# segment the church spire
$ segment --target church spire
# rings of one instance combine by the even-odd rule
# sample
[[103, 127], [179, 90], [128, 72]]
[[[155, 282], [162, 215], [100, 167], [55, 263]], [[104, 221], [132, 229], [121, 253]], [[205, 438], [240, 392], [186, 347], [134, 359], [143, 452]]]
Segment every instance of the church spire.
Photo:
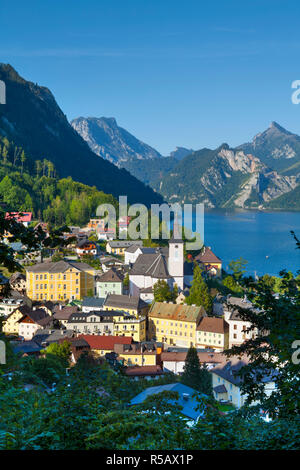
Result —
[[173, 226], [173, 233], [171, 238], [169, 242], [170, 244], [170, 242], [175, 243], [173, 242], [179, 243], [183, 243], [182, 236], [182, 225], [180, 228], [178, 221], [177, 212], [175, 212], [175, 214]]

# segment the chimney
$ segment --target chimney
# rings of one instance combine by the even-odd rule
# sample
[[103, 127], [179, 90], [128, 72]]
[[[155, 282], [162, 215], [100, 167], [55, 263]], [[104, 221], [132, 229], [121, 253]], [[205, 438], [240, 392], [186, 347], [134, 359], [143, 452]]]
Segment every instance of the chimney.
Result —
[[183, 399], [184, 401], [188, 401], [189, 399], [189, 394], [187, 393], [183, 393]]

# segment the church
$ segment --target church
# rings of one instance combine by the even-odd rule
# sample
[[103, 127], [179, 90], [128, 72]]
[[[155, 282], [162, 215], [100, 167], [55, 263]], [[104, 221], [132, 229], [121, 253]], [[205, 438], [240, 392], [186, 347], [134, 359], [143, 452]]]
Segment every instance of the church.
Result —
[[174, 224], [173, 236], [169, 241], [169, 247], [159, 247], [151, 250], [151, 252], [141, 253], [136, 260], [129, 272], [129, 286], [130, 294], [134, 296], [139, 296], [146, 301], [153, 301], [153, 287], [156, 282], [163, 280], [167, 282], [172, 289], [176, 283], [180, 293], [184, 289], [186, 284], [190, 284], [191, 273], [189, 269], [191, 263], [185, 263], [184, 256], [184, 243], [179, 233], [179, 225], [175, 219]]

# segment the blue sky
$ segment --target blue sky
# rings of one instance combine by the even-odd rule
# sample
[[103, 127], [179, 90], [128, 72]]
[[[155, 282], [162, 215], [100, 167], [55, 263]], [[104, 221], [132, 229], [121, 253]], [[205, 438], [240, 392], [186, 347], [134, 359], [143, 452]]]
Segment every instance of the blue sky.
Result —
[[224, 142], [234, 146], [249, 140], [258, 132], [264, 130], [273, 119], [289, 130], [300, 134], [300, 107], [291, 103], [291, 82], [300, 78], [300, 5], [298, 1], [258, 0], [205, 2], [198, 0], [74, 0], [0, 1], [0, 62], [10, 63], [25, 78], [50, 88], [59, 104], [69, 119], [79, 116], [100, 116], [115, 117], [120, 125], [165, 155], [179, 145], [190, 148], [215, 147]]

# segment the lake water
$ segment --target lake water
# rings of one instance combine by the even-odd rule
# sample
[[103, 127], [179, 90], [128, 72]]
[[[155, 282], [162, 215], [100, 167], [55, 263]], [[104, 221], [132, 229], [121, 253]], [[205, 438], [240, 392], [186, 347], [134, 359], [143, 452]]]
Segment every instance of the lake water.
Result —
[[228, 270], [228, 264], [232, 259], [236, 259], [241, 256], [248, 261], [247, 273], [261, 275], [268, 273], [276, 276], [282, 268], [295, 272], [300, 269], [300, 250], [296, 248], [295, 242], [290, 233], [292, 229], [300, 239], [300, 212], [291, 212], [235, 211], [207, 210], [204, 217], [204, 240], [206, 246], [210, 246], [217, 256], [222, 259], [224, 269]]

